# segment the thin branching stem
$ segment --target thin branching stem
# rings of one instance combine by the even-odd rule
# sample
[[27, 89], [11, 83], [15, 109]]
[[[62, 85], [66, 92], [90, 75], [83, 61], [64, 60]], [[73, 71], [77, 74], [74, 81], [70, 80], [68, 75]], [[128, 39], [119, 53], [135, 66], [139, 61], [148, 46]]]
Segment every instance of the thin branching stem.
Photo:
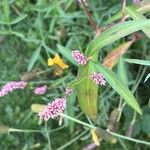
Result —
[[96, 23], [92, 17], [91, 13], [89, 12], [88, 8], [83, 0], [81, 0], [81, 2], [87, 14], [92, 27], [95, 31], [97, 31], [97, 27]]
[[[112, 132], [108, 130], [105, 131], [112, 135], [116, 137], [120, 138], [134, 142], [143, 144], [148, 145], [150, 145], [150, 142], [148, 142], [140, 140], [125, 136], [118, 134], [114, 132]], [[88, 124], [88, 123], [81, 121], [77, 119], [71, 117], [65, 114], [59, 114], [62, 116], [73, 121], [85, 126], [89, 127], [90, 128], [98, 128], [96, 126]]]
[[50, 136], [48, 130], [47, 122], [45, 122], [45, 130], [48, 142], [48, 146], [49, 150], [52, 150], [51, 145], [51, 141]]

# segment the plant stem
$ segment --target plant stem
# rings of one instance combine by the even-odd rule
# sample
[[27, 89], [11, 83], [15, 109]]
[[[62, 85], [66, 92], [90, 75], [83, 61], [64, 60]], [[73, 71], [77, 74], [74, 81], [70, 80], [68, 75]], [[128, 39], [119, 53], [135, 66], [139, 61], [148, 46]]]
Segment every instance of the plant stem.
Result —
[[92, 27], [96, 32], [97, 30], [97, 28], [96, 23], [92, 17], [91, 13], [89, 12], [88, 8], [84, 2], [85, 1], [81, 0], [81, 2], [87, 14]]
[[42, 131], [40, 130], [33, 130], [31, 129], [27, 130], [17, 129], [11, 128], [10, 127], [9, 132], [19, 132], [30, 133], [28, 132], [37, 133], [42, 133]]
[[137, 79], [137, 83], [135, 85], [132, 90], [132, 92], [133, 94], [136, 90], [141, 81], [143, 77], [145, 72], [146, 72], [146, 68], [148, 67], [144, 67], [144, 68], [141, 75], [139, 79]]
[[47, 137], [48, 142], [48, 146], [49, 150], [52, 150], [51, 146], [51, 142], [50, 137], [48, 130], [47, 122], [45, 122], [45, 130]]
[[110, 131], [106, 131], [109, 133], [114, 136], [118, 137], [119, 138], [125, 139], [131, 141], [138, 143], [145, 144], [146, 145], [150, 145], [150, 142], [148, 142], [136, 139], [125, 136], [118, 134]]
[[137, 115], [136, 111], [134, 111], [134, 115], [132, 120], [131, 123], [133, 125], [136, 119], [136, 115]]
[[122, 97], [120, 97], [118, 109], [119, 113], [117, 120], [118, 123], [120, 119], [122, 114], [122, 106], [121, 108], [123, 100]]
[[96, 128], [96, 126], [92, 125], [89, 124], [79, 120], [71, 117], [67, 115], [63, 114], [59, 114], [62, 116], [73, 121], [85, 126], [89, 127], [90, 128]]
[[[150, 142], [148, 142], [136, 139], [121, 135], [114, 132], [112, 132], [108, 130], [105, 131], [110, 134], [119, 138], [125, 139], [130, 141], [143, 144], [148, 145], [150, 145]], [[60, 115], [73, 121], [88, 127], [91, 128], [98, 128], [96, 126], [92, 125], [89, 124], [74, 118], [73, 118], [69, 116], [64, 114], [60, 114]], [[98, 129], [100, 129], [99, 127]]]

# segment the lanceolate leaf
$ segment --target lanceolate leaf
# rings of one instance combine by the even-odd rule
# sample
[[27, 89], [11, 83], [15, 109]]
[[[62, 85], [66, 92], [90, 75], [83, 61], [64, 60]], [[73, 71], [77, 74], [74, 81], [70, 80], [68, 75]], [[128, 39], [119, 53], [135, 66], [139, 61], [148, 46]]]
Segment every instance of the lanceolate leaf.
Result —
[[30, 60], [28, 65], [28, 69], [26, 70], [30, 71], [31, 71], [31, 70], [34, 66], [40, 55], [41, 49], [41, 44], [38, 48], [33, 54]]
[[79, 70], [79, 75], [78, 77], [79, 79], [84, 77], [87, 76], [89, 76], [79, 84], [77, 86], [77, 95], [79, 103], [80, 106], [82, 111], [93, 120], [95, 120], [97, 115], [97, 104], [98, 92], [98, 88], [96, 84], [89, 78], [90, 70], [91, 69], [89, 64], [87, 64], [87, 65], [83, 70], [83, 67], [80, 67]]
[[150, 72], [146, 77], [144, 81], [145, 83], [150, 77]]
[[122, 60], [129, 63], [137, 64], [141, 65], [150, 66], [150, 61], [146, 60], [135, 59], [131, 59], [125, 58]]
[[10, 13], [8, 0], [5, 0], [1, 1], [2, 3], [4, 16], [5, 23], [6, 22], [9, 24], [10, 21], [9, 18]]
[[137, 101], [131, 92], [118, 76], [113, 72], [110, 70], [106, 68], [102, 65], [97, 63], [91, 62], [93, 66], [94, 64], [95, 66], [95, 67], [97, 70], [98, 71], [103, 74], [106, 80], [119, 95], [134, 109], [140, 114], [142, 114], [142, 112], [137, 102]]
[[[126, 12], [130, 15], [129, 16], [135, 20], [147, 20], [147, 19], [144, 15], [139, 13], [139, 12], [136, 11], [136, 9], [130, 7], [126, 7], [128, 8], [125, 8]], [[143, 27], [142, 31], [150, 38], [150, 27]]]
[[82, 82], [83, 80], [87, 79], [86, 75], [85, 77], [79, 79], [71, 82], [69, 85], [70, 88], [74, 88], [74, 86], [76, 86]]
[[[121, 38], [126, 36], [132, 33], [142, 29], [145, 27], [149, 26], [150, 24], [150, 20], [146, 19], [148, 20], [133, 21], [129, 21], [122, 23], [120, 23], [116, 25], [109, 29], [109, 35], [107, 30], [103, 32], [102, 36], [100, 36], [91, 42], [88, 47], [86, 51], [86, 55], [90, 56], [94, 54], [99, 51], [99, 49], [103, 48], [103, 47], [112, 43], [120, 39]], [[121, 29], [119, 30], [116, 28], [120, 28], [121, 26]], [[105, 35], [106, 32], [106, 37]]]
[[118, 63], [117, 72], [120, 78], [125, 85], [128, 86], [128, 82], [127, 73], [125, 65], [125, 62], [121, 59], [123, 58], [120, 58]]
[[27, 15], [23, 15], [19, 17], [18, 17], [9, 23], [12, 25], [13, 25], [21, 21], [27, 17]]
[[[67, 102], [67, 112], [69, 115], [70, 116], [74, 118], [75, 118], [74, 103], [75, 105], [76, 95], [77, 93], [75, 91], [68, 97]], [[69, 130], [71, 134], [75, 131], [74, 130], [75, 122], [70, 120], [68, 120], [69, 124]]]

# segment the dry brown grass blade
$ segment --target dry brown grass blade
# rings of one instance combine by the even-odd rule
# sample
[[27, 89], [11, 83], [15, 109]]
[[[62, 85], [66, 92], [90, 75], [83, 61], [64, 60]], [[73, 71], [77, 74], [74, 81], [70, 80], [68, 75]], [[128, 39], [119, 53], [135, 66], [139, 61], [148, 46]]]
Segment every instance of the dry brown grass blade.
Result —
[[120, 57], [127, 51], [134, 41], [135, 40], [131, 40], [131, 41], [126, 42], [120, 45], [111, 52], [106, 56], [103, 62], [103, 65], [109, 68], [110, 69], [112, 69], [115, 65]]

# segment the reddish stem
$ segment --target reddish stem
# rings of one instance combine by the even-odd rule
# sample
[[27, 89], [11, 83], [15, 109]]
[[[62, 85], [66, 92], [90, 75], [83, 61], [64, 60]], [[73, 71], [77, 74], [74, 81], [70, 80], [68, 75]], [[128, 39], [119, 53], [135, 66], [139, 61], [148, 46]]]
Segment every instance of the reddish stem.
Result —
[[122, 17], [121, 21], [124, 21], [125, 15], [125, 10], [126, 4], [126, 0], [123, 0], [122, 11]]
[[96, 32], [97, 30], [97, 28], [96, 23], [92, 17], [91, 13], [89, 12], [88, 8], [83, 0], [81, 0], [81, 2], [87, 14], [92, 27]]

